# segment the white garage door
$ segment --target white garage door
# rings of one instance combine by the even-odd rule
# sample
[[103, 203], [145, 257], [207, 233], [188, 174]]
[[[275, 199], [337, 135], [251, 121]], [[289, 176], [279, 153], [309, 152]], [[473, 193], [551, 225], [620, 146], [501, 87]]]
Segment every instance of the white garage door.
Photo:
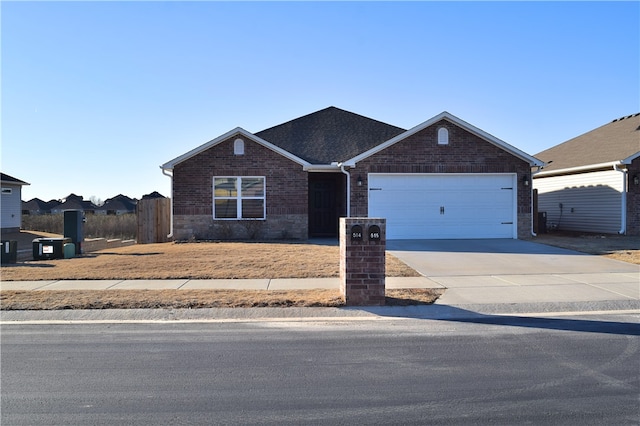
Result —
[[387, 239], [462, 239], [485, 238], [517, 238], [517, 209], [516, 178], [514, 174], [369, 174], [369, 217], [387, 218]]

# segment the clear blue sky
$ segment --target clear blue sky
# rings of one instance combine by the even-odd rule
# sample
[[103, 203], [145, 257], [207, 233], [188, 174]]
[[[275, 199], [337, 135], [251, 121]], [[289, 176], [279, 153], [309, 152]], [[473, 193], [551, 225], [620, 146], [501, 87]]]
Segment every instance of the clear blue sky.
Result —
[[530, 154], [534, 154], [623, 116], [640, 112], [640, 2], [292, 2], [1, 2], [2, 106], [2, 171], [32, 184], [23, 189], [23, 200], [63, 198], [70, 193], [104, 200], [120, 193], [137, 198], [154, 190], [169, 196], [170, 182], [158, 166], [238, 126], [253, 133], [332, 105], [400, 127], [411, 128], [445, 110]]

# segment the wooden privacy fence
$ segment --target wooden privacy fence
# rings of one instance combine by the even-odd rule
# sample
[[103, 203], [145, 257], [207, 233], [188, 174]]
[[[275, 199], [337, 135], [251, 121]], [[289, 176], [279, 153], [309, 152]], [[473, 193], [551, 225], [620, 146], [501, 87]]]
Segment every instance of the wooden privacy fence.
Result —
[[137, 240], [138, 244], [158, 243], [170, 241], [167, 236], [170, 232], [171, 208], [171, 203], [169, 198], [157, 198], [153, 199], [140, 200], [137, 205]]

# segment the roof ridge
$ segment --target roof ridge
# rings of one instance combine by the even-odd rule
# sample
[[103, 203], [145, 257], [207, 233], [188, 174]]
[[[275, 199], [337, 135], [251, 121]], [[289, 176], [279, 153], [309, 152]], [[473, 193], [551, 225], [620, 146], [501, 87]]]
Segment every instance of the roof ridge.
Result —
[[611, 123], [627, 119], [640, 115], [640, 111], [639, 113], [632, 114], [627, 116], [622, 116], [624, 117], [617, 118], [611, 121]]

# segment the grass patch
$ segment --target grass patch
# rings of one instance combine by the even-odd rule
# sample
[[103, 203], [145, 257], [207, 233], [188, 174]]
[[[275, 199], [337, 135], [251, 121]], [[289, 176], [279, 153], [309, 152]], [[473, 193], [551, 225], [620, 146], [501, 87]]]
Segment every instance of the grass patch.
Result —
[[[2, 266], [2, 281], [75, 280], [89, 279], [93, 280], [156, 279], [225, 279], [330, 278], [339, 276], [339, 247], [305, 243], [183, 243], [141, 244], [89, 253], [76, 258], [39, 261], [25, 261]], [[392, 277], [420, 276], [417, 272], [392, 255], [386, 254], [386, 275]]]
[[[340, 307], [345, 305], [338, 289], [318, 289], [316, 290], [145, 290], [94, 290], [0, 291], [0, 305], [2, 310], [23, 310], [140, 309], [161, 308], [172, 309], [223, 308], [288, 307]], [[433, 303], [443, 292], [439, 289], [387, 289], [386, 294], [386, 305], [391, 306], [425, 305]]]

